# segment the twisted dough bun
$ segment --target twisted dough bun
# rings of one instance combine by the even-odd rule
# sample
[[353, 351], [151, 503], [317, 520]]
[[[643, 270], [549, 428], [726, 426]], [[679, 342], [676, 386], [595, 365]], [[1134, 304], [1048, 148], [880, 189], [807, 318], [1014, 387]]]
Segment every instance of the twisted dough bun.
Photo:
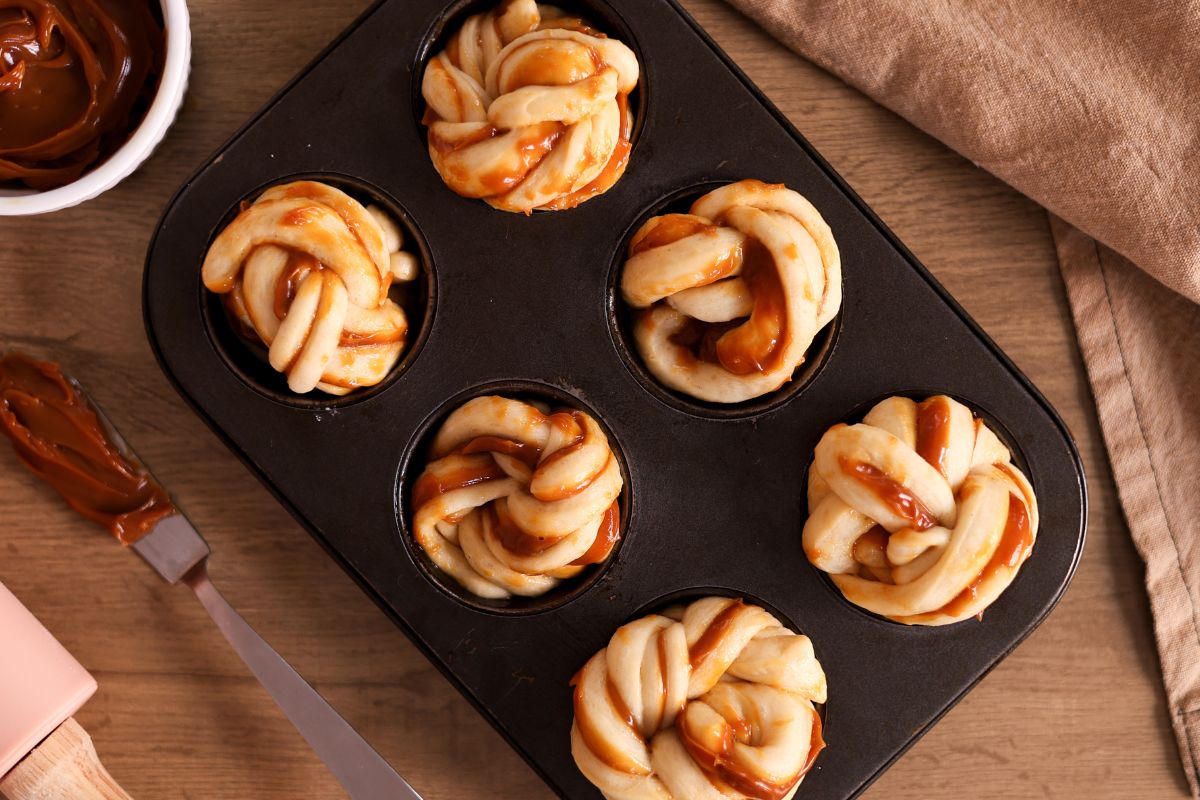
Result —
[[412, 491], [413, 525], [417, 542], [437, 565], [475, 595], [491, 599], [540, 595], [592, 564], [605, 561], [619, 536], [621, 472], [603, 431], [592, 417], [578, 410], [549, 414], [529, 403], [487, 395], [469, 401], [447, 417], [431, 445], [430, 460]]
[[422, 81], [430, 157], [446, 184], [461, 196], [484, 199], [498, 209], [528, 213], [535, 209], [567, 210], [607, 190], [622, 176], [629, 157], [632, 122], [627, 96], [636, 86], [640, 70], [636, 57], [627, 46], [595, 30], [582, 20], [531, 0], [505, 0], [495, 10], [471, 16], [427, 67]]
[[211, 291], [227, 295], [226, 306], [243, 327], [268, 346], [270, 366], [287, 375], [289, 389], [303, 394], [315, 389], [341, 396], [356, 388], [376, 384], [386, 376], [405, 348], [408, 324], [403, 309], [387, 296], [392, 281], [412, 281], [420, 270], [415, 256], [401, 250], [402, 236], [395, 223], [377, 206], [366, 208], [340, 190], [318, 182], [300, 181], [272, 187], [246, 208], [215, 238], [202, 267], [203, 284]]
[[610, 800], [785, 800], [792, 797], [823, 746], [821, 720], [812, 704], [826, 701], [826, 679], [809, 639], [786, 628], [762, 608], [725, 597], [708, 597], [658, 615], [653, 614], [619, 628], [606, 647], [590, 659], [573, 681], [575, 717], [571, 732], [572, 751], [578, 768]]
[[621, 290], [626, 303], [639, 310], [633, 331], [638, 349], [648, 369], [670, 388], [712, 403], [737, 403], [781, 388], [801, 364], [816, 333], [833, 319], [841, 305], [841, 271], [839, 251], [827, 223], [803, 196], [781, 185], [769, 185], [756, 180], [745, 180], [713, 190], [696, 201], [688, 214], [667, 214], [650, 219], [634, 236], [622, 274]]
[[835, 425], [820, 439], [809, 474], [808, 499], [810, 514], [803, 531], [803, 545], [810, 562], [829, 574], [848, 600], [870, 611], [905, 624], [944, 625], [979, 615], [1007, 588], [1032, 550], [1038, 530], [1038, 504], [1028, 480], [1011, 462], [1009, 452], [990, 429], [965, 406], [947, 396], [934, 396], [919, 404], [905, 397], [892, 397], [876, 405], [859, 425]]

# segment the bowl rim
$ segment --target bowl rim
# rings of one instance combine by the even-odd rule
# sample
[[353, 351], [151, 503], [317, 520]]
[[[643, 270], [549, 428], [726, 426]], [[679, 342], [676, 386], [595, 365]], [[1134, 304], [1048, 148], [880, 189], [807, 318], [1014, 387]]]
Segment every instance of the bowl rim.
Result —
[[189, 11], [185, 0], [160, 0], [166, 38], [166, 47], [163, 73], [153, 100], [144, 118], [127, 141], [101, 164], [69, 184], [44, 191], [28, 190], [0, 190], [0, 216], [19, 216], [46, 213], [73, 206], [95, 197], [113, 187], [131, 174], [151, 155], [172, 124], [185, 94], [190, 66], [190, 30]]

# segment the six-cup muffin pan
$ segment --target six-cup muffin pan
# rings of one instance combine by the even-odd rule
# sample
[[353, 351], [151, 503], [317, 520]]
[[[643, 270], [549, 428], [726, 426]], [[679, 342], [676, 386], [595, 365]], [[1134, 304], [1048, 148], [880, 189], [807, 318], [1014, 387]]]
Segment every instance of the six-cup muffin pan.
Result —
[[[571, 677], [621, 624], [677, 599], [716, 593], [745, 596], [811, 637], [829, 680], [824, 750], [799, 795], [830, 800], [858, 794], [1036, 626], [1065, 591], [1085, 541], [1086, 495], [1079, 457], [1064, 425], [1045, 400], [789, 124], [672, 0], [583, 0], [565, 3], [635, 49], [642, 67], [629, 171], [609, 192], [570, 211], [512, 215], [455, 195], [443, 185], [427, 156], [419, 87], [424, 62], [463, 17], [488, 5], [440, 0], [383, 0], [364, 15], [188, 181], [168, 206], [149, 251], [144, 284], [145, 324], [161, 365], [183, 396], [307, 529], [562, 797], [599, 798], [570, 757]], [[858, 419], [876, 401], [893, 394], [924, 395], [949, 393], [977, 410], [1010, 447], [1038, 494], [1042, 515], [1037, 547], [1015, 581], [980, 620], [936, 628], [904, 627], [850, 606], [802, 554], [806, 470], [818, 438], [833, 423]], [[750, 177], [785, 184], [808, 197], [831, 225], [842, 252], [845, 300], [837, 320], [814, 342], [809, 361], [784, 389], [733, 408], [705, 405], [664, 389], [639, 363], [615, 286], [628, 239], [648, 215], [680, 208], [715, 185]], [[493, 603], [475, 600], [434, 570], [411, 538], [409, 493], [433, 430], [458, 404], [483, 393], [500, 393], [586, 409], [605, 427], [624, 471], [623, 538], [610, 561], [542, 598]], [[303, 176], [324, 180], [393, 212], [425, 271], [405, 300], [413, 327], [412, 345], [387, 381], [344, 397], [297, 396], [232, 329], [218, 298], [203, 290], [199, 270], [208, 245], [241, 204], [270, 185]]]

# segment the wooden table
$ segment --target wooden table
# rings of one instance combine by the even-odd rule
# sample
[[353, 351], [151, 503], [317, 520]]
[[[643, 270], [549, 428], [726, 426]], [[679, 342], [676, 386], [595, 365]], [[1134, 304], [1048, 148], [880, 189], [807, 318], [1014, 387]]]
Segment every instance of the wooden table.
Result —
[[[156, 218], [179, 182], [366, 5], [366, 0], [192, 0], [194, 55], [191, 92], [176, 127], [145, 168], [115, 190], [79, 208], [37, 218], [0, 220], [0, 342], [59, 360], [81, 378], [213, 545], [212, 574], [232, 603], [428, 798], [550, 798], [548, 789], [262, 488], [178, 398], [158, 369], [143, 334], [140, 303], [142, 261]], [[1033, 203], [858, 93], [789, 52], [717, 0], [688, 0], [686, 6], [1049, 397], [1078, 439], [1090, 480], [1092, 504], [1088, 547], [1072, 589], [1048, 621], [865, 794], [869, 798], [1184, 798], [1186, 791], [1168, 724], [1138, 560], [1121, 517], [1059, 276], [1045, 213]], [[332, 798], [344, 795], [226, 644], [186, 589], [168, 587], [0, 451], [0, 580], [7, 584], [99, 679], [101, 691], [80, 714], [112, 772], [134, 796], [145, 798]]]

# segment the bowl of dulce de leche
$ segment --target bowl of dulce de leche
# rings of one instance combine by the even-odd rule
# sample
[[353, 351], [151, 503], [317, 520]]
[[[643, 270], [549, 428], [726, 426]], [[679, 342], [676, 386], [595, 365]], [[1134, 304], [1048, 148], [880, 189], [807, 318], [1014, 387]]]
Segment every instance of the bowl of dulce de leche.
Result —
[[0, 216], [34, 215], [74, 206], [107, 191], [136, 170], [153, 152], [173, 122], [184, 97], [190, 64], [190, 33], [186, 0], [0, 0]]

